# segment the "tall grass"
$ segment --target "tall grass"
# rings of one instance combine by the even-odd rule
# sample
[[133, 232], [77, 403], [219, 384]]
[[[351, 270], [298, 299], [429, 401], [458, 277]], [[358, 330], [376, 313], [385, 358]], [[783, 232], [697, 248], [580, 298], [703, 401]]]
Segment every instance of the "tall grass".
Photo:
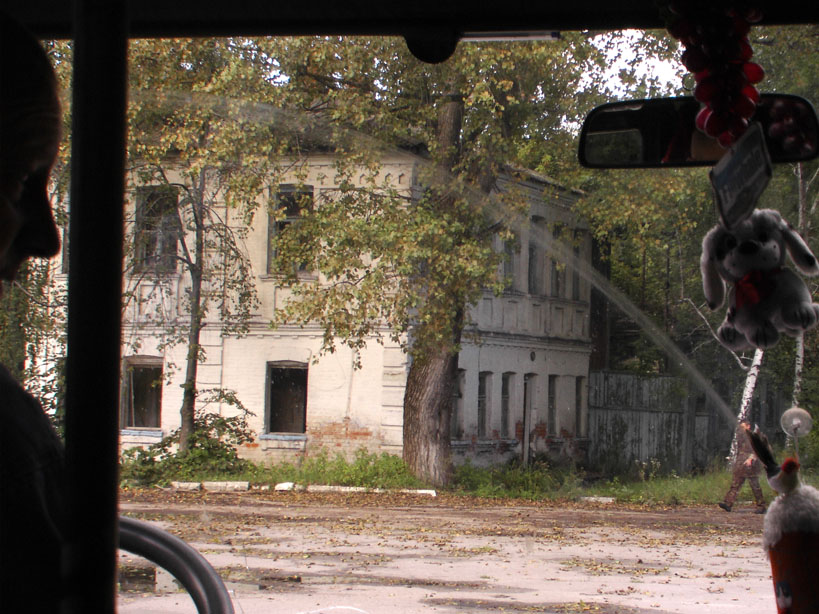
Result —
[[272, 484], [280, 482], [294, 482], [302, 485], [321, 484], [375, 488], [418, 488], [426, 485], [413, 476], [401, 458], [387, 453], [377, 454], [361, 449], [355, 453], [354, 459], [348, 461], [341, 454], [331, 458], [325, 450], [315, 455], [304, 459], [299, 463], [286, 462], [275, 464], [258, 466], [254, 481]]
[[[663, 471], [657, 462], [638, 463], [624, 476], [592, 480], [581, 470], [540, 461], [526, 467], [515, 464], [491, 467], [478, 467], [468, 462], [454, 468], [452, 483], [446, 491], [457, 495], [504, 499], [547, 500], [578, 500], [584, 497], [609, 497], [621, 503], [649, 505], [684, 505], [715, 504], [722, 500], [730, 484], [730, 472], [720, 465], [715, 465], [706, 471], [695, 475], [682, 476]], [[128, 486], [165, 485], [174, 479], [217, 480], [246, 480], [257, 485], [271, 485], [283, 482], [292, 482], [302, 485], [321, 484], [388, 489], [430, 487], [413, 476], [402, 459], [394, 455], [370, 453], [361, 449], [349, 461], [340, 455], [331, 456], [325, 451], [296, 462], [257, 464], [246, 461], [234, 464], [214, 463], [191, 464], [197, 457], [187, 457], [182, 464], [172, 456], [159, 458], [133, 454], [123, 461], [123, 485]], [[811, 469], [803, 473], [803, 481], [819, 486], [819, 475]], [[739, 503], [752, 502], [751, 490], [746, 484], [740, 492]], [[775, 496], [761, 475], [760, 480], [767, 500]]]
[[452, 491], [459, 494], [497, 498], [516, 498], [533, 500], [546, 499], [568, 499], [575, 498], [583, 492], [583, 474], [573, 469], [555, 467], [541, 461], [526, 467], [514, 464], [483, 468], [475, 466], [467, 462], [455, 468], [451, 487]]

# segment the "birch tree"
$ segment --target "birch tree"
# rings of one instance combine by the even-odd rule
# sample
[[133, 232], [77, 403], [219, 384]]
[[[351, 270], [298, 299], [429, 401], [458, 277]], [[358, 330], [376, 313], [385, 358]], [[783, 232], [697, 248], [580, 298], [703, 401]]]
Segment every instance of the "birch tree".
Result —
[[[242, 57], [241, 43], [228, 39], [199, 39], [193, 40], [132, 41], [130, 59], [131, 103], [129, 107], [129, 168], [137, 214], [131, 233], [132, 249], [126, 267], [132, 285], [150, 279], [158, 296], [156, 312], [148, 315], [145, 324], [159, 328], [160, 351], [178, 345], [185, 347], [184, 379], [179, 449], [186, 452], [193, 431], [199, 366], [206, 358], [200, 337], [211, 313], [222, 334], [243, 335], [257, 302], [251, 265], [243, 242], [248, 226], [270, 181], [270, 130], [263, 124], [247, 121], [240, 104], [252, 103], [266, 83], [257, 66]], [[183, 316], [162, 309], [167, 300], [184, 305]], [[186, 278], [181, 293], [175, 283], [179, 272]]]

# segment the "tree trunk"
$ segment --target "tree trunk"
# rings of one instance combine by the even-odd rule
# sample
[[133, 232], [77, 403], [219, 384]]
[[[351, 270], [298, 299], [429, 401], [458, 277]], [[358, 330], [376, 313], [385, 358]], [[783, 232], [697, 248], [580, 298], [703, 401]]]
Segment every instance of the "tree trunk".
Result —
[[[797, 230], [805, 241], [808, 241], [808, 222], [807, 191], [808, 183], [805, 178], [804, 173], [804, 168], [802, 163], [797, 163], [795, 170], [798, 190], [798, 221]], [[802, 388], [802, 383], [805, 345], [804, 344], [804, 333], [800, 332], [796, 339], [794, 366], [793, 388], [792, 397], [792, 406], [797, 407]]]
[[422, 362], [414, 361], [410, 367], [404, 401], [403, 458], [414, 475], [438, 487], [448, 485], [451, 474], [450, 434], [450, 422], [452, 407], [452, 388], [457, 368], [458, 355], [451, 351], [444, 350]]
[[804, 333], [800, 332], [796, 338], [794, 366], [794, 375], [793, 382], [792, 401], [791, 405], [794, 407], [799, 407], [799, 399], [801, 395], [805, 348], [804, 339]]
[[461, 95], [453, 84], [450, 92], [445, 95], [438, 111], [437, 132], [437, 142], [439, 149], [439, 155], [438, 166], [446, 173], [450, 173], [461, 157], [460, 138], [463, 119], [464, 103]]
[[186, 360], [186, 372], [183, 386], [183, 398], [180, 412], [181, 424], [180, 429], [179, 452], [185, 452], [189, 449], [191, 437], [194, 431], [195, 417], [195, 404], [197, 389], [197, 379], [200, 348], [199, 342], [202, 325], [201, 310], [201, 275], [192, 275], [190, 318], [190, 327], [188, 337], [188, 346]]
[[[758, 378], [764, 351], [756, 348], [753, 359], [752, 364], [747, 373], [739, 411], [737, 417], [737, 423], [746, 420], [750, 409], [754, 391]], [[735, 429], [729, 456], [729, 465], [733, 466], [738, 450], [737, 430]]]
[[[457, 292], [452, 292], [453, 340], [449, 343], [442, 343], [439, 350], [412, 362], [408, 376], [404, 400], [403, 435], [403, 457], [414, 475], [438, 487], [447, 485], [451, 477], [450, 430], [453, 385], [457, 374], [458, 357], [457, 348], [459, 344], [463, 325], [465, 305]], [[463, 116], [463, 99], [454, 83], [450, 85], [450, 92], [443, 96], [438, 111], [437, 131], [438, 167], [443, 177], [451, 172], [461, 156], [460, 144]], [[441, 198], [438, 207], [447, 208], [448, 198]]]

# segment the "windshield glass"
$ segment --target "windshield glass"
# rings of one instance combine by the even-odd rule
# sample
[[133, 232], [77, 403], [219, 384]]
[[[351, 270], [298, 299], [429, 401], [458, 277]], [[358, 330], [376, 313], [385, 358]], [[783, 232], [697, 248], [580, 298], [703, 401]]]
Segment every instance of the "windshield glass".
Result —
[[[792, 325], [746, 344], [724, 336], [729, 302], [714, 299], [703, 264], [704, 236], [719, 223], [707, 167], [607, 171], [579, 167], [576, 146], [583, 118], [596, 105], [616, 100], [692, 95], [694, 78], [679, 61], [682, 48], [667, 32], [562, 32], [555, 40], [461, 42], [447, 61], [431, 65], [414, 58], [403, 39], [350, 37], [141, 39], [130, 42], [121, 430], [125, 483], [136, 487], [146, 481], [144, 453], [156, 461], [199, 446], [201, 432], [224, 444], [227, 469], [297, 464], [312, 458], [355, 460], [385, 453], [402, 458], [419, 489], [454, 489], [468, 468], [512, 467], [547, 473], [585, 483], [609, 484], [655, 476], [687, 476], [724, 470], [724, 459], [736, 451], [735, 426], [740, 414], [759, 426], [780, 451], [789, 445], [779, 419], [794, 404], [812, 411], [817, 399], [815, 314], [802, 317], [807, 333]], [[755, 28], [750, 34], [755, 60], [766, 72], [759, 90], [795, 94], [819, 103], [815, 26]], [[47, 335], [33, 338], [30, 384], [55, 411], [61, 399], [52, 391], [64, 348], [59, 337], [70, 244], [56, 262], [24, 281], [49, 294]], [[756, 208], [775, 210], [800, 233], [810, 254], [817, 201], [817, 161], [778, 165]], [[66, 113], [65, 147], [54, 171], [53, 196], [61, 223], [67, 228], [70, 113]], [[71, 43], [48, 43], [64, 89], [65, 108], [70, 111]], [[811, 482], [819, 444], [815, 433], [799, 441], [804, 478]], [[794, 257], [793, 240], [781, 239], [782, 266], [797, 270], [811, 297], [817, 288]], [[719, 271], [727, 283], [739, 282], [745, 273]], [[635, 134], [609, 146], [629, 151]]]

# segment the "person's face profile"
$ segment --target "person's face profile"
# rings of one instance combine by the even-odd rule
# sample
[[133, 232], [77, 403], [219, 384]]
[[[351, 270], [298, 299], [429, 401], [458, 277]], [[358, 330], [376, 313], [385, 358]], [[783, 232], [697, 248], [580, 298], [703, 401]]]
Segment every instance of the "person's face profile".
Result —
[[2, 148], [0, 155], [0, 279], [8, 281], [13, 280], [21, 264], [30, 257], [51, 257], [59, 251], [59, 235], [53, 217], [48, 190], [50, 172], [56, 158], [60, 139], [60, 110], [52, 76], [48, 71], [48, 64], [42, 63], [41, 74], [30, 74], [18, 77], [40, 80], [42, 87], [36, 88], [41, 94], [34, 98], [15, 99], [15, 92], [24, 88], [15, 88], [14, 80], [20, 73], [3, 66], [3, 93], [11, 97], [4, 101], [0, 125]]

